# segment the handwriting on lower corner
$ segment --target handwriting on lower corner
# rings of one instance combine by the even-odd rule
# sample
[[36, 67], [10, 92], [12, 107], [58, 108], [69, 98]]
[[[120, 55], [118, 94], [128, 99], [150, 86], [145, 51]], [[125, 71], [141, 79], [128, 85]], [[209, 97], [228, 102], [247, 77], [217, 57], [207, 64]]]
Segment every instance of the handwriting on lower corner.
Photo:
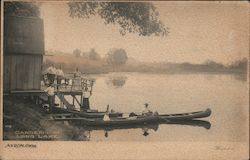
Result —
[[233, 150], [233, 148], [232, 147], [224, 146], [215, 146], [215, 150]]

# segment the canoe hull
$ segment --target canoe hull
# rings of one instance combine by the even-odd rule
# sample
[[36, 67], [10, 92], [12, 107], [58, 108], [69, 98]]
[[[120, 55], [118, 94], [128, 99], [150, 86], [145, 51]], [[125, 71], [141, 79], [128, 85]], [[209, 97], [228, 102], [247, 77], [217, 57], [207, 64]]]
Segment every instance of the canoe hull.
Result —
[[97, 117], [91, 118], [87, 117], [77, 116], [73, 114], [67, 114], [70, 116], [63, 115], [59, 116], [55, 116], [50, 120], [61, 121], [68, 121], [84, 126], [105, 126], [103, 127], [112, 126], [116, 126], [137, 125], [143, 124], [158, 123], [166, 123], [171, 124], [187, 122], [191, 120], [208, 117], [212, 114], [210, 109], [206, 109], [205, 111], [193, 112], [188, 113], [176, 114], [160, 115], [156, 114], [149, 116], [136, 116], [127, 118], [117, 117], [111, 117], [109, 121], [104, 121], [103, 119], [103, 115], [101, 118]]
[[71, 122], [76, 123], [79, 125], [88, 126], [119, 126], [134, 125], [145, 124], [154, 123], [159, 121], [159, 117], [157, 116], [148, 116], [146, 117], [142, 117], [134, 119], [135, 118], [129, 118], [131, 119], [125, 118], [111, 118], [111, 120], [107, 121], [105, 121], [101, 118], [97, 118], [93, 119], [80, 117], [76, 118], [72, 118], [60, 119], [55, 118], [54, 120], [59, 121], [64, 121], [66, 120]]
[[187, 120], [191, 120], [196, 119], [209, 117], [211, 114], [211, 109], [207, 108], [209, 109], [207, 109], [204, 111], [192, 112], [188, 113], [174, 114], [161, 115], [159, 116], [161, 121], [174, 121]]
[[[106, 112], [82, 112], [75, 110], [71, 110], [55, 107], [53, 109], [53, 113], [54, 115], [59, 114], [57, 115], [62, 114], [70, 114], [75, 115], [80, 117], [91, 118], [103, 118], [103, 117], [105, 113]], [[117, 112], [113, 112], [115, 113], [110, 113], [109, 116], [112, 117], [120, 117], [124, 114]]]
[[176, 125], [192, 126], [197, 127], [202, 127], [206, 129], [210, 129], [211, 125], [210, 122], [201, 120], [192, 120], [188, 121], [179, 121], [161, 122], [149, 122], [141, 124], [136, 124], [122, 125], [104, 126], [98, 125], [100, 126], [89, 126], [83, 125], [80, 123], [74, 121], [70, 121], [69, 124], [74, 125], [81, 128], [81, 127], [86, 130], [104, 130], [108, 131], [120, 129], [145, 128], [152, 129], [156, 131], [159, 127], [159, 125], [163, 124]]

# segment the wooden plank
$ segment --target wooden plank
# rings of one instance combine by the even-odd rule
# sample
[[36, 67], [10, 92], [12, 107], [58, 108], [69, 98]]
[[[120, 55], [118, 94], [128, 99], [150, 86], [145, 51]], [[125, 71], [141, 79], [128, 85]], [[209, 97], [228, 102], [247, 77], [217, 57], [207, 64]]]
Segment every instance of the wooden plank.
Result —
[[38, 69], [37, 71], [37, 65], [39, 65], [37, 60], [37, 56], [33, 56], [33, 62], [34, 60], [33, 69], [33, 73], [32, 71], [33, 77], [33, 85], [32, 83], [33, 89], [38, 89], [37, 84], [37, 78], [38, 74], [37, 76]]
[[30, 56], [24, 55], [22, 55], [23, 66], [22, 71], [18, 72], [23, 75], [20, 75], [21, 78], [22, 76], [22, 88], [19, 89], [25, 89], [23, 90], [29, 89], [29, 82], [30, 84], [29, 80], [30, 70], [32, 70], [32, 67], [30, 65]]
[[81, 106], [81, 104], [75, 95], [72, 95], [74, 99], [75, 99], [79, 106]]
[[4, 56], [4, 63], [3, 61], [4, 65], [4, 70], [3, 75], [4, 73], [3, 77], [4, 75], [3, 86], [4, 84], [3, 88], [4, 86], [4, 92], [8, 92], [10, 89], [10, 82], [11, 78], [10, 80], [11, 66], [11, 57], [9, 56]]
[[59, 117], [64, 116], [68, 116], [69, 117], [70, 116], [71, 117], [75, 114], [69, 113], [62, 113], [60, 114], [50, 114], [50, 116], [58, 117], [59, 115]]
[[58, 97], [68, 109], [74, 109], [75, 108], [74, 105], [70, 104], [64, 97], [65, 96], [58, 96]]
[[38, 55], [34, 56], [34, 62], [35, 60], [34, 69], [33, 84], [34, 89], [40, 89], [41, 87], [42, 70], [42, 57], [41, 55]]
[[27, 64], [29, 64], [27, 70], [29, 70], [28, 75], [28, 84], [27, 89], [37, 89], [34, 87], [35, 71], [35, 67], [36, 63], [35, 61], [35, 57], [31, 55], [25, 55], [30, 58], [27, 59], [29, 59], [29, 63]]
[[15, 90], [17, 88], [16, 85], [17, 87], [16, 80], [16, 69], [17, 65], [16, 62], [17, 64], [16, 60], [16, 56], [11, 56], [10, 63], [12, 64], [10, 65], [11, 69], [10, 80], [11, 78], [10, 83], [10, 88], [11, 90]]
[[6, 58], [7, 60], [6, 56], [3, 56], [3, 68], [4, 66], [3, 71], [3, 85], [4, 91], [8, 90], [6, 89], [7, 85], [6, 86], [7, 82], [7, 77], [8, 79], [7, 75], [8, 77], [7, 73], [8, 75], [7, 71], [8, 72], [7, 68], [8, 66], [6, 64], [7, 61]]
[[28, 88], [28, 77], [30, 68], [28, 68], [29, 66], [29, 57], [25, 55], [21, 55], [22, 63], [24, 65], [19, 65], [23, 67], [20, 68], [20, 70], [23, 70], [18, 72], [19, 73], [19, 77], [21, 78], [22, 83], [21, 88], [18, 89], [20, 89], [27, 90]]
[[[47, 93], [45, 91], [41, 90], [12, 90], [10, 93], [14, 95], [22, 95], [22, 96], [26, 95], [39, 96], [43, 95], [47, 95]], [[58, 92], [55, 92], [55, 95], [62, 95], [60, 94], [67, 95], [80, 95], [83, 93], [81, 92], [75, 92], [67, 91], [61, 92], [62, 91]]]
[[27, 79], [26, 80], [27, 74], [26, 75], [27, 71], [25, 70], [25, 66], [24, 62], [25, 63], [24, 57], [23, 55], [19, 55], [17, 56], [16, 57], [16, 82], [17, 84], [16, 89], [24, 89], [24, 83]]

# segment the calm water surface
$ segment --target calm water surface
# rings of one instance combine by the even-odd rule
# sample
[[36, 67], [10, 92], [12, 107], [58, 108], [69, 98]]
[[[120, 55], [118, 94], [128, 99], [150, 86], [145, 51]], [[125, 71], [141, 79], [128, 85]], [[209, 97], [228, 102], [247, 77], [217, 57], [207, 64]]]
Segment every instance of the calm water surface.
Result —
[[92, 109], [105, 110], [107, 104], [116, 111], [129, 113], [130, 112], [141, 112], [146, 102], [149, 103], [150, 110], [162, 113], [177, 113], [204, 110], [209, 107], [212, 111], [212, 115], [204, 120], [211, 122], [211, 128], [209, 129], [202, 127], [183, 125], [173, 125], [167, 124], [159, 125], [157, 129], [148, 131], [149, 135], [144, 136], [142, 128], [130, 129], [124, 129], [108, 131], [105, 136], [105, 130], [94, 130], [81, 133], [87, 135], [89, 141], [177, 141], [247, 141], [248, 137], [248, 85], [246, 78], [239, 75], [223, 74], [153, 74], [131, 73], [112, 73], [100, 75], [90, 75], [87, 77], [96, 79], [93, 89], [93, 94], [90, 100]]

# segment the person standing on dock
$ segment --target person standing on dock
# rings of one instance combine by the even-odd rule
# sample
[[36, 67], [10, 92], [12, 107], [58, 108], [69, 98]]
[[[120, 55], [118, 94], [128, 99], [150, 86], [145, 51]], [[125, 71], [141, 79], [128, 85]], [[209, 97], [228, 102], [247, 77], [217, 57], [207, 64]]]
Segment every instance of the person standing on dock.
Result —
[[59, 90], [59, 86], [61, 85], [61, 82], [64, 76], [64, 74], [61, 68], [61, 66], [59, 70], [58, 68], [56, 71], [57, 79], [57, 90]]
[[81, 85], [82, 87], [82, 94], [81, 109], [82, 111], [89, 110], [90, 108], [90, 106], [89, 99], [92, 94], [92, 89], [94, 82], [94, 80], [92, 80], [82, 79]]
[[89, 110], [90, 109], [89, 98], [91, 95], [91, 91], [90, 93], [88, 86], [87, 88], [86, 86], [82, 88], [82, 103], [81, 110], [84, 111]]
[[54, 82], [56, 74], [56, 68], [54, 66], [50, 66], [50, 67], [46, 69], [48, 79], [50, 84], [53, 83], [54, 85]]
[[77, 67], [76, 70], [74, 73], [74, 78], [81, 77], [81, 73], [78, 69]]
[[45, 93], [46, 91], [48, 95], [49, 107], [49, 111], [52, 112], [53, 107], [54, 109], [55, 97], [55, 90], [53, 84], [51, 83], [48, 88], [45, 89]]
[[72, 85], [71, 90], [81, 90], [81, 73], [78, 69], [77, 67], [76, 70], [73, 75], [74, 77], [72, 80]]

